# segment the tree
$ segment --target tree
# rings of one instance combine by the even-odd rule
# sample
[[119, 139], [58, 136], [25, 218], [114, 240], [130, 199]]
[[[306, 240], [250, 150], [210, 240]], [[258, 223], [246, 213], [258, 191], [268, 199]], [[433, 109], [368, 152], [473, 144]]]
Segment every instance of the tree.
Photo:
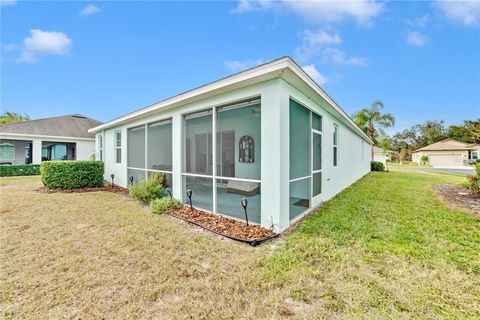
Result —
[[30, 121], [31, 120], [30, 118], [27, 114], [23, 115], [13, 112], [5, 111], [0, 117], [0, 124], [13, 123]]
[[382, 110], [384, 106], [383, 102], [379, 101], [375, 101], [369, 108], [365, 108], [353, 114], [353, 118], [359, 127], [377, 144], [379, 136], [380, 135], [386, 136], [384, 129], [394, 126], [395, 122], [395, 118], [392, 114], [388, 113], [382, 114]]
[[447, 137], [464, 142], [469, 143], [475, 143], [480, 144], [480, 119], [475, 120], [477, 121], [465, 120], [462, 126], [451, 125], [447, 131]]

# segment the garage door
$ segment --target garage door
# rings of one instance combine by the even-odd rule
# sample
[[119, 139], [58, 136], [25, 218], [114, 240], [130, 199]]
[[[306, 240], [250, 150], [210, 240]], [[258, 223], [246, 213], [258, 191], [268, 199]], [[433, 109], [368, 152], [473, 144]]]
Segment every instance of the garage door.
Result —
[[461, 165], [463, 164], [462, 155], [460, 154], [428, 154], [429, 160], [429, 164], [435, 166], [439, 166], [444, 165], [446, 166]]

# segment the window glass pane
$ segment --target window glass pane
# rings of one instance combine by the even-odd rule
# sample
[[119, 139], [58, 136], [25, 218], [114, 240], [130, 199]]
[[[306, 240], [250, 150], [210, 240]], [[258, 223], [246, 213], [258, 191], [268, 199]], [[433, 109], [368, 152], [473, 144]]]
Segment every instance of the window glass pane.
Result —
[[121, 148], [116, 148], [116, 163], [121, 163], [122, 158], [121, 155]]
[[11, 143], [0, 143], [0, 160], [14, 160], [14, 145]]
[[183, 184], [184, 188], [183, 193], [183, 202], [189, 205], [189, 200], [186, 194], [187, 190], [192, 190], [192, 206], [209, 211], [213, 211], [213, 179], [211, 178], [196, 177], [188, 176], [183, 176]]
[[99, 139], [99, 147], [102, 148], [103, 148], [103, 138], [100, 134]]
[[116, 143], [116, 147], [121, 147], [121, 132], [117, 132], [115, 133]]
[[64, 144], [56, 144], [51, 146], [51, 160], [66, 160], [67, 158], [67, 146]]
[[[129, 169], [127, 170], [128, 180], [128, 185], [134, 184], [139, 182], [144, 179], [145, 179], [145, 170], [141, 170]], [[133, 178], [133, 183], [131, 180], [132, 176]]]
[[312, 129], [314, 129], [320, 131], [322, 130], [321, 124], [322, 124], [320, 116], [312, 112]]
[[[144, 125], [139, 127], [131, 128], [127, 130], [127, 166], [137, 168], [145, 168], [145, 129]], [[116, 149], [118, 154], [118, 150], [122, 149]]]
[[171, 120], [167, 120], [148, 125], [148, 165], [147, 163], [149, 169], [168, 171], [172, 171], [172, 125]]
[[311, 175], [310, 162], [310, 138], [311, 134], [310, 123], [310, 111], [293, 100], [290, 100], [290, 179], [293, 179]]
[[290, 182], [290, 194], [289, 203], [290, 207], [289, 208], [290, 220], [294, 218], [303, 212], [307, 210], [310, 206], [310, 178], [306, 178], [298, 181]]
[[222, 214], [245, 220], [245, 213], [241, 201], [244, 197], [248, 200], [247, 208], [248, 218], [249, 222], [253, 222], [260, 223], [261, 202], [260, 189], [260, 183], [248, 182], [229, 180], [223, 180], [217, 179], [217, 211]]
[[184, 172], [190, 173], [205, 174], [211, 175], [213, 173], [212, 154], [212, 119], [211, 110], [208, 111], [185, 116], [185, 130], [184, 151], [183, 155], [184, 159]]
[[333, 140], [333, 144], [336, 145], [337, 145], [338, 135], [338, 127], [335, 126], [334, 129]]
[[337, 166], [337, 148], [335, 145], [333, 148], [333, 165], [336, 166]]
[[261, 176], [261, 109], [260, 104], [256, 104], [240, 108], [226, 107], [217, 109], [217, 132], [216, 136], [217, 142], [217, 176], [234, 177], [259, 180]]
[[321, 172], [319, 172], [313, 174], [313, 196], [316, 196], [320, 194], [321, 192], [321, 186], [322, 182], [321, 179], [322, 175]]
[[320, 170], [321, 168], [321, 135], [316, 133], [313, 133], [313, 150], [312, 148], [313, 156], [313, 170]]

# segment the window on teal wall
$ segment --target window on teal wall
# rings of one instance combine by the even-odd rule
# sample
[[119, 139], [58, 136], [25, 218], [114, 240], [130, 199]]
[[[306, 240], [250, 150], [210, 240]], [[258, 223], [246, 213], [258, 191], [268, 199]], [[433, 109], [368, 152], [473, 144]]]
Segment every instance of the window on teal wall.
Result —
[[334, 125], [333, 140], [333, 166], [337, 166], [338, 164], [338, 126], [336, 125]]

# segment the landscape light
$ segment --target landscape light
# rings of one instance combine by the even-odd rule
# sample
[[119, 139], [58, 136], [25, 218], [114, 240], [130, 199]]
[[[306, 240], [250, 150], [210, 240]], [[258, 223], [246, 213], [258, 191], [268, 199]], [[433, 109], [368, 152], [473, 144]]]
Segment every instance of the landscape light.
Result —
[[131, 184], [133, 187], [133, 183], [134, 177], [132, 176], [131, 175], [129, 179]]
[[244, 209], [245, 215], [247, 226], [249, 225], [247, 210], [248, 202], [247, 198], [242, 198], [241, 200], [241, 204]]
[[189, 198], [189, 199], [191, 210], [193, 210], [192, 201], [191, 196], [192, 198], [192, 190], [190, 189], [188, 189], [186, 193], [188, 198]]
[[114, 184], [114, 174], [111, 174], [112, 186], [113, 188]]

